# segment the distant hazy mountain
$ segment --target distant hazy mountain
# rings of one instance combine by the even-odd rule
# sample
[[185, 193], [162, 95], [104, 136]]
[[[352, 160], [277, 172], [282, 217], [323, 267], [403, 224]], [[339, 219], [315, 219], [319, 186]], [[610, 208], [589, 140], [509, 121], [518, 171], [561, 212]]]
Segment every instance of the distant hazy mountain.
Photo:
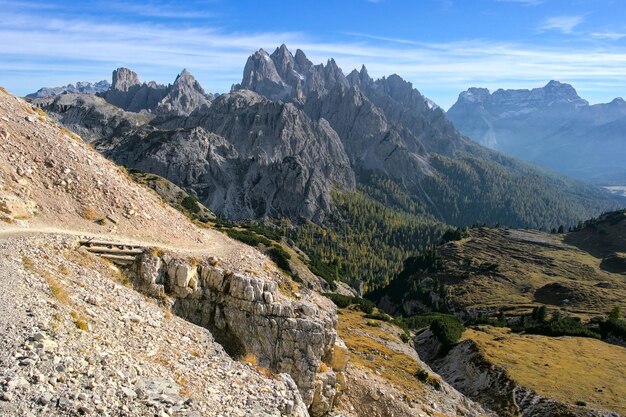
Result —
[[108, 90], [111, 85], [108, 81], [104, 80], [95, 83], [85, 82], [78, 82], [75, 84], [69, 84], [65, 86], [57, 87], [46, 87], [39, 89], [37, 92], [26, 95], [27, 98], [42, 98], [55, 96], [68, 93], [75, 93], [94, 94]]
[[472, 88], [460, 94], [458, 100], [448, 111], [448, 117], [460, 132], [481, 144], [522, 159], [537, 163], [569, 176], [605, 185], [626, 185], [626, 102], [618, 97], [610, 103], [591, 105], [579, 96], [571, 85], [551, 80], [545, 87], [528, 90], [498, 90], [491, 94], [486, 88]]

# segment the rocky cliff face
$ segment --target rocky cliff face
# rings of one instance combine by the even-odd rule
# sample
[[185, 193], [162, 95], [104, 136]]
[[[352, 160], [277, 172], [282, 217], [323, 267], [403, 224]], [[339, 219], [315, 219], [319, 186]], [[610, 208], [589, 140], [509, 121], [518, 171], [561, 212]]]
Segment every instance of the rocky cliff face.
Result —
[[335, 348], [341, 349], [341, 343], [337, 344], [336, 326], [337, 322], [336, 309], [330, 301], [311, 292], [293, 294], [290, 289], [281, 289], [275, 280], [224, 269], [214, 257], [200, 261], [168, 254], [162, 255], [145, 252], [139, 265], [136, 284], [145, 292], [154, 296], [168, 295], [173, 298], [173, 309], [180, 316], [196, 324], [208, 328], [231, 356], [240, 358], [252, 355], [258, 365], [276, 372], [287, 373], [293, 378], [313, 416], [321, 416], [329, 412], [338, 398], [336, 371], [340, 373], [344, 369], [334, 366], [333, 356]]
[[438, 353], [440, 345], [429, 329], [416, 337], [415, 343], [419, 356], [424, 360], [444, 379], [461, 392], [474, 400], [495, 411], [501, 416], [511, 417], [515, 416], [526, 417], [538, 416], [553, 417], [570, 416], [583, 417], [616, 417], [618, 413], [582, 407], [563, 403], [553, 399], [541, 396], [532, 389], [521, 386], [509, 377], [505, 369], [491, 363], [484, 358], [476, 344], [471, 340], [465, 340], [454, 347], [443, 357]]
[[107, 103], [103, 98], [93, 95], [71, 93], [37, 99], [32, 102], [35, 106], [46, 109], [54, 119], [80, 136], [87, 143], [104, 137], [109, 138], [120, 137], [151, 120], [152, 116], [146, 113], [141, 114], [128, 112]]
[[624, 158], [623, 150], [626, 139], [626, 102], [619, 98], [609, 103], [592, 105], [580, 97], [571, 85], [551, 80], [545, 87], [528, 90], [498, 90], [492, 93], [482, 88], [472, 88], [460, 94], [458, 100], [449, 110], [447, 115], [461, 133], [488, 147], [508, 153], [517, 157], [544, 165], [557, 171], [576, 178], [620, 185], [626, 180], [626, 171], [620, 163]]
[[289, 101], [301, 108], [314, 120], [327, 120], [340, 137], [354, 168], [378, 171], [402, 181], [415, 182], [422, 174], [430, 175], [432, 171], [428, 163], [428, 152], [435, 151], [450, 154], [456, 147], [462, 147], [462, 139], [446, 119], [441, 110], [431, 108], [426, 98], [397, 75], [375, 81], [370, 78], [364, 66], [360, 72], [353, 71], [347, 78], [332, 58], [325, 64], [313, 65], [300, 49], [294, 55], [283, 45], [270, 54], [261, 50], [250, 57], [245, 66], [242, 84], [233, 86], [234, 90], [244, 89], [253, 90], [269, 99]]
[[100, 94], [106, 101], [124, 110], [131, 112], [139, 112], [143, 110], [160, 114], [187, 115], [196, 109], [210, 104], [212, 96], [206, 93], [192, 75], [185, 69], [178, 76], [173, 84], [166, 86], [157, 84], [153, 81], [146, 83], [141, 83], [137, 74], [126, 68], [119, 68], [113, 72], [111, 88]]
[[[271, 102], [248, 90], [219, 96], [210, 107], [196, 112], [187, 118], [159, 120], [124, 137], [120, 143], [105, 152], [110, 158], [125, 166], [155, 173], [168, 178], [177, 184], [194, 190], [207, 207], [230, 218], [239, 219], [269, 216], [303, 217], [321, 220], [330, 211], [332, 204], [330, 192], [334, 187], [353, 189], [356, 183], [340, 139], [325, 120], [315, 122], [291, 104]], [[110, 141], [101, 141], [102, 148], [110, 145]]]
[[111, 85], [107, 80], [103, 80], [95, 83], [85, 82], [78, 82], [75, 84], [69, 84], [65, 86], [57, 87], [46, 87], [39, 89], [37, 92], [26, 95], [27, 98], [46, 98], [69, 93], [92, 94], [100, 93], [109, 89]]

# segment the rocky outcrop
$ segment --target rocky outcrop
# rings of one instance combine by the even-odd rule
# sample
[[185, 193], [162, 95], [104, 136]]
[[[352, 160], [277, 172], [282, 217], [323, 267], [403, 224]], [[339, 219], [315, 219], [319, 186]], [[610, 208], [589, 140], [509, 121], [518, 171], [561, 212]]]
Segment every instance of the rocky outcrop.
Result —
[[33, 100], [33, 105], [44, 109], [48, 114], [87, 142], [91, 142], [97, 139], [121, 137], [130, 131], [146, 123], [152, 119], [151, 115], [144, 113], [140, 114], [127, 112], [106, 102], [103, 98], [94, 95], [80, 94], [65, 94], [57, 96]]
[[103, 80], [95, 83], [85, 82], [78, 82], [75, 84], [69, 84], [65, 86], [57, 87], [45, 87], [38, 90], [37, 92], [26, 95], [26, 98], [33, 98], [31, 99], [51, 97], [59, 95], [71, 93], [90, 94], [94, 94], [103, 92], [109, 89], [111, 85], [107, 80]]
[[316, 123], [294, 105], [271, 102], [249, 90], [219, 96], [209, 108], [194, 113], [188, 118], [169, 119], [159, 124], [158, 120], [126, 137], [110, 151], [106, 150], [111, 141], [101, 141], [97, 146], [105, 150], [105, 154], [118, 163], [128, 167], [158, 174], [187, 189], [193, 189], [200, 200], [210, 209], [232, 219], [246, 219], [265, 216], [315, 219], [320, 221], [330, 212], [332, 205], [331, 190], [336, 187], [349, 190], [355, 188], [355, 179], [340, 139], [324, 119]]
[[146, 252], [141, 260], [136, 285], [143, 291], [153, 296], [162, 296], [166, 294], [172, 298], [174, 311], [180, 316], [194, 323], [210, 329], [214, 337], [232, 356], [240, 358], [253, 356], [256, 364], [275, 372], [287, 373], [293, 378], [306, 404], [314, 416], [322, 416], [331, 410], [336, 399], [337, 372], [341, 372], [346, 366], [341, 360], [333, 361], [333, 353], [337, 342], [336, 329], [337, 320], [335, 306], [330, 301], [313, 294], [300, 294], [298, 298], [291, 298], [282, 293], [276, 281], [266, 278], [224, 270], [214, 258], [198, 261], [167, 254], [151, 254]]
[[167, 95], [167, 86], [160, 85], [153, 81], [146, 83], [140, 83], [138, 75], [134, 72], [126, 68], [119, 68], [113, 72], [111, 89], [101, 94], [101, 95], [107, 102], [127, 111], [134, 112], [138, 112], [142, 110], [150, 111], [156, 108], [161, 100]]
[[481, 144], [526, 160], [538, 163], [572, 177], [607, 184], [622, 185], [626, 179], [626, 171], [623, 166], [626, 123], [626, 103], [620, 97], [609, 103], [591, 105], [579, 96], [571, 85], [551, 80], [546, 86], [529, 90], [498, 90], [492, 93], [485, 88], [471, 88], [460, 94], [456, 103], [448, 110], [447, 115], [459, 131]]

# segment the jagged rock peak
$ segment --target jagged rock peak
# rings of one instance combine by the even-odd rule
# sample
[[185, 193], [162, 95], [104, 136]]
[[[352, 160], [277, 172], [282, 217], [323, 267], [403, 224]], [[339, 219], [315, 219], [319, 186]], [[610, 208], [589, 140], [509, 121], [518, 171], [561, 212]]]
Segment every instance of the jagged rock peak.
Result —
[[291, 53], [287, 48], [285, 44], [283, 44], [273, 52], [270, 56], [275, 65], [276, 69], [282, 78], [288, 78], [288, 71], [293, 70], [295, 62], [294, 61], [294, 57]]
[[490, 91], [486, 88], [471, 87], [466, 91], [460, 93], [459, 96], [458, 101], [469, 102], [483, 102], [487, 100], [491, 95]]
[[297, 49], [296, 52], [294, 60], [295, 60], [296, 69], [299, 71], [304, 72], [308, 71], [313, 65], [313, 63], [307, 58], [305, 54], [301, 49]]
[[122, 91], [128, 91], [132, 87], [141, 84], [138, 75], [133, 71], [125, 67], [121, 67], [113, 71], [112, 78], [112, 84], [111, 88], [115, 90]]
[[211, 95], [206, 93], [200, 84], [195, 78], [187, 69], [184, 69], [177, 77], [173, 84], [166, 89], [166, 94], [157, 106], [156, 111], [161, 114], [175, 113], [179, 115], [188, 115], [195, 110], [203, 106], [209, 106], [212, 99]]
[[188, 78], [195, 80], [195, 79], [191, 73], [190, 73], [185, 67], [177, 77], [176, 80], [177, 81], [181, 78], [185, 78], [190, 79]]
[[553, 80], [550, 80], [543, 89], [547, 95], [555, 98], [566, 98], [577, 100], [581, 99], [572, 85]]
[[205, 94], [204, 90], [200, 84], [192, 74], [185, 68], [176, 78], [174, 82], [173, 86], [175, 86], [183, 84], [188, 86]]

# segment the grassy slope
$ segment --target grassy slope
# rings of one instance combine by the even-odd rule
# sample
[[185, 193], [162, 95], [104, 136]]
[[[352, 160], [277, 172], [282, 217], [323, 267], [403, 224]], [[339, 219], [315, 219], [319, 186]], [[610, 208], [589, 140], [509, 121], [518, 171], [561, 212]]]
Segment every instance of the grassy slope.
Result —
[[[552, 308], [558, 307], [569, 313], [585, 318], [605, 314], [618, 304], [626, 309], [626, 281], [623, 274], [607, 272], [601, 268], [602, 260], [573, 246], [563, 243], [564, 236], [532, 231], [479, 228], [470, 230], [470, 237], [440, 246], [439, 251], [443, 259], [444, 270], [438, 273], [417, 273], [413, 278], [435, 277], [449, 286], [449, 299], [455, 310], [495, 310], [505, 307], [508, 315], [525, 314], [538, 305], [545, 304]], [[490, 269], [488, 265], [498, 265]]]
[[623, 368], [626, 363], [626, 348], [608, 344], [594, 339], [565, 337], [557, 338], [533, 335], [522, 335], [511, 333], [507, 329], [485, 327], [480, 330], [468, 329], [464, 334], [464, 339], [472, 339], [490, 362], [503, 367], [511, 378], [521, 385], [532, 389], [542, 396], [554, 398], [565, 403], [585, 402], [590, 407], [617, 411], [623, 415], [626, 415], [626, 375]]
[[416, 373], [422, 369], [415, 360], [394, 346], [408, 346], [399, 339], [400, 329], [387, 323], [367, 319], [362, 312], [349, 309], [340, 309], [338, 319], [338, 333], [352, 353], [350, 362], [353, 366], [370, 370], [373, 373], [377, 373], [398, 389], [415, 398], [422, 398], [424, 394], [424, 384], [415, 377]]
[[[453, 285], [452, 300], [459, 305], [466, 307], [512, 307], [524, 310], [538, 304], [554, 305], [582, 315], [603, 314], [616, 305], [626, 306], [626, 283], [622, 275], [606, 272], [600, 268], [601, 260], [572, 246], [562, 244], [562, 237], [538, 232], [491, 229], [480, 229], [471, 232], [472, 237], [463, 241], [448, 245], [441, 250], [445, 258], [450, 261], [445, 262], [447, 275], [454, 277], [446, 279]], [[496, 271], [480, 272], [480, 266], [487, 263], [498, 264]], [[557, 282], [561, 287], [544, 287]]]

